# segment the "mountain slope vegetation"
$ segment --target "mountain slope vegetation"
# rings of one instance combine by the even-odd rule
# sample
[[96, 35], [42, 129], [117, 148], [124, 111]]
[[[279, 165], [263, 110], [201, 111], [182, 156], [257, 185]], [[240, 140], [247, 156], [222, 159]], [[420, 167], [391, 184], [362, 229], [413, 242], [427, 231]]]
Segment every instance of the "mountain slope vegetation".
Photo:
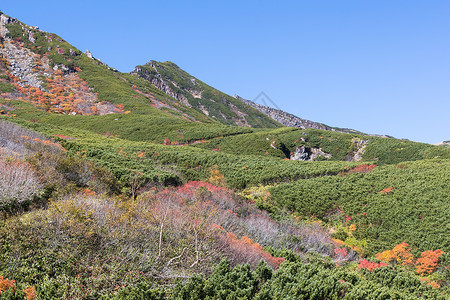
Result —
[[83, 53], [55, 34], [44, 32], [1, 14], [0, 19], [0, 270], [0, 299], [446, 299], [450, 296], [449, 215], [450, 148], [351, 132], [285, 127], [245, 104], [214, 89], [170, 63], [151, 62], [138, 68], [131, 74], [122, 73]]
[[234, 98], [219, 91], [197, 79], [181, 69], [172, 62], [162, 62], [150, 61], [149, 63], [136, 67], [132, 73], [148, 81], [165, 93], [177, 99], [186, 105], [194, 108], [208, 116], [224, 124], [250, 127], [263, 127], [267, 128], [274, 127], [280, 127], [279, 123], [260, 112], [256, 109]]

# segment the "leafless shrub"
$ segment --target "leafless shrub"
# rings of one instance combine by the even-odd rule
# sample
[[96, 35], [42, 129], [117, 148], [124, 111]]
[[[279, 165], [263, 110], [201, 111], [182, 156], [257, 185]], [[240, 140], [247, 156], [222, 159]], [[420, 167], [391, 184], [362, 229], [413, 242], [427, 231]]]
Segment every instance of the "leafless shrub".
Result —
[[24, 162], [16, 160], [9, 161], [2, 158], [0, 158], [0, 207], [4, 207], [16, 203], [21, 203], [32, 199], [33, 196], [37, 194], [42, 185], [39, 180], [32, 167], [28, 164]]

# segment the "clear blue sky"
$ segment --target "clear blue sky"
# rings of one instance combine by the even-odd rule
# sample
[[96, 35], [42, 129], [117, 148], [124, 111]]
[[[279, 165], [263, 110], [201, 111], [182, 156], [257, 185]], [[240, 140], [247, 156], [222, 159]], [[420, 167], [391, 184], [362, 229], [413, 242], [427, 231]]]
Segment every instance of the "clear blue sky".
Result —
[[0, 10], [30, 25], [37, 25], [43, 30], [56, 33], [81, 50], [89, 49], [95, 57], [124, 72], [131, 71], [135, 66], [151, 60], [172, 61], [201, 80], [231, 95], [236, 94], [252, 100], [263, 90], [281, 108], [300, 117], [334, 126], [347, 127], [370, 133], [386, 134], [422, 142], [435, 143], [450, 139], [450, 1], [379, 0], [375, 1], [348, 0], [294, 1], [132, 1], [37, 1], [23, 0], [19, 1], [1, 1]]

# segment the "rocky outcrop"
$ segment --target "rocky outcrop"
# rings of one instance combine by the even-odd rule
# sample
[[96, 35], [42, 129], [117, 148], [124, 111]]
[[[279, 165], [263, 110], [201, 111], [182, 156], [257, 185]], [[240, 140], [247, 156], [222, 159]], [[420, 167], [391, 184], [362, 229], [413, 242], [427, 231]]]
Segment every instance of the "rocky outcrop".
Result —
[[331, 130], [331, 128], [323, 124], [311, 121], [297, 117], [294, 115], [285, 112], [281, 110], [275, 109], [268, 106], [262, 105], [249, 100], [247, 100], [237, 95], [234, 96], [234, 97], [248, 105], [252, 106], [271, 118], [278, 122], [287, 127], [294, 127], [303, 129], [308, 128], [320, 129], [325, 130]]
[[450, 147], [450, 141], [445, 141], [438, 143], [434, 144], [434, 145], [439, 146], [445, 146]]
[[308, 148], [304, 146], [298, 146], [294, 152], [292, 153], [290, 158], [291, 160], [302, 161], [313, 161], [323, 159], [329, 159], [333, 156], [330, 154], [325, 152], [320, 148]]
[[[50, 54], [57, 55], [65, 55], [73, 57], [80, 55], [80, 51], [69, 48], [68, 54], [64, 52], [66, 48], [59, 45], [52, 47], [47, 44], [36, 47], [32, 44], [38, 35], [50, 42], [55, 40], [61, 43], [66, 43], [61, 39], [52, 34], [40, 31], [37, 27], [29, 26], [0, 13], [0, 65], [0, 82], [9, 84], [13, 89], [2, 91], [2, 98], [9, 100], [18, 100], [30, 103], [43, 110], [49, 112], [63, 114], [101, 115], [113, 113], [124, 113], [123, 107], [104, 101], [100, 103], [97, 96], [85, 81], [76, 74], [80, 69], [73, 67], [69, 67], [59, 62], [55, 62]], [[9, 24], [15, 26], [15, 34], [13, 38], [8, 31]], [[0, 114], [7, 114], [11, 110], [2, 105]], [[53, 53], [43, 53], [35, 48], [43, 48]]]
[[5, 37], [8, 32], [7, 28], [4, 26], [10, 23], [11, 19], [11, 18], [5, 15], [0, 13], [0, 36]]
[[353, 138], [352, 141], [352, 151], [348, 154], [344, 160], [347, 161], [359, 161], [361, 160], [368, 142], [368, 140], [364, 140], [357, 138]]
[[[157, 88], [171, 97], [179, 101], [184, 105], [190, 107], [192, 107], [185, 95], [176, 92], [171, 88], [169, 84], [164, 81], [159, 73], [155, 75], [156, 74], [150, 74], [140, 67], [136, 67], [134, 71], [131, 73], [137, 74], [141, 77], [145, 79], [155, 86]], [[149, 63], [150, 66], [156, 70], [156, 68], [153, 64]], [[175, 86], [177, 85], [172, 82], [170, 83], [174, 84]], [[195, 94], [198, 95], [198, 93]]]
[[87, 49], [85, 53], [86, 56], [92, 59], [93, 59], [93, 56], [91, 52], [89, 52], [91, 51]]
[[293, 160], [301, 161], [305, 161], [309, 160], [310, 156], [310, 153], [305, 146], [298, 146], [295, 151], [291, 156], [290, 159]]
[[35, 87], [41, 88], [42, 84], [41, 80], [38, 78], [39, 73], [33, 70], [37, 65], [40, 61], [40, 57], [28, 49], [17, 45], [8, 41], [3, 41], [4, 48], [0, 49], [1, 55], [8, 60], [9, 64], [8, 68], [11, 74], [12, 75], [20, 79], [19, 83], [21, 86], [28, 85]]

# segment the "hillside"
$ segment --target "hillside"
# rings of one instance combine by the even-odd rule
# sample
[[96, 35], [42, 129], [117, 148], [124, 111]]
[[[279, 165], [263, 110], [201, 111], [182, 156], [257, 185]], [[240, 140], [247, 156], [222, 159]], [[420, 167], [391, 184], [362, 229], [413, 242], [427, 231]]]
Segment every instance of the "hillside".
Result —
[[236, 100], [232, 97], [223, 93], [204, 83], [181, 69], [172, 62], [162, 62], [150, 61], [149, 63], [136, 67], [132, 74], [135, 74], [148, 81], [168, 95], [178, 100], [185, 105], [191, 107], [224, 124], [251, 127], [263, 127], [267, 128], [280, 126], [277, 122], [248, 105]]
[[48, 33], [1, 14], [0, 25], [0, 299], [382, 299], [450, 299], [450, 224], [449, 215], [450, 148], [327, 128], [313, 128], [315, 123], [302, 123], [305, 128], [284, 127], [256, 109], [207, 85], [170, 63], [151, 62], [137, 68], [132, 74], [122, 73], [83, 53], [55, 34]]
[[248, 105], [252, 106], [258, 110], [281, 124], [286, 127], [292, 127], [304, 129], [308, 128], [335, 131], [349, 133], [357, 133], [362, 134], [362, 133], [352, 129], [342, 128], [334, 128], [324, 124], [315, 122], [298, 117], [287, 112], [264, 105], [253, 102], [254, 101], [247, 100], [237, 95], [233, 96]]

